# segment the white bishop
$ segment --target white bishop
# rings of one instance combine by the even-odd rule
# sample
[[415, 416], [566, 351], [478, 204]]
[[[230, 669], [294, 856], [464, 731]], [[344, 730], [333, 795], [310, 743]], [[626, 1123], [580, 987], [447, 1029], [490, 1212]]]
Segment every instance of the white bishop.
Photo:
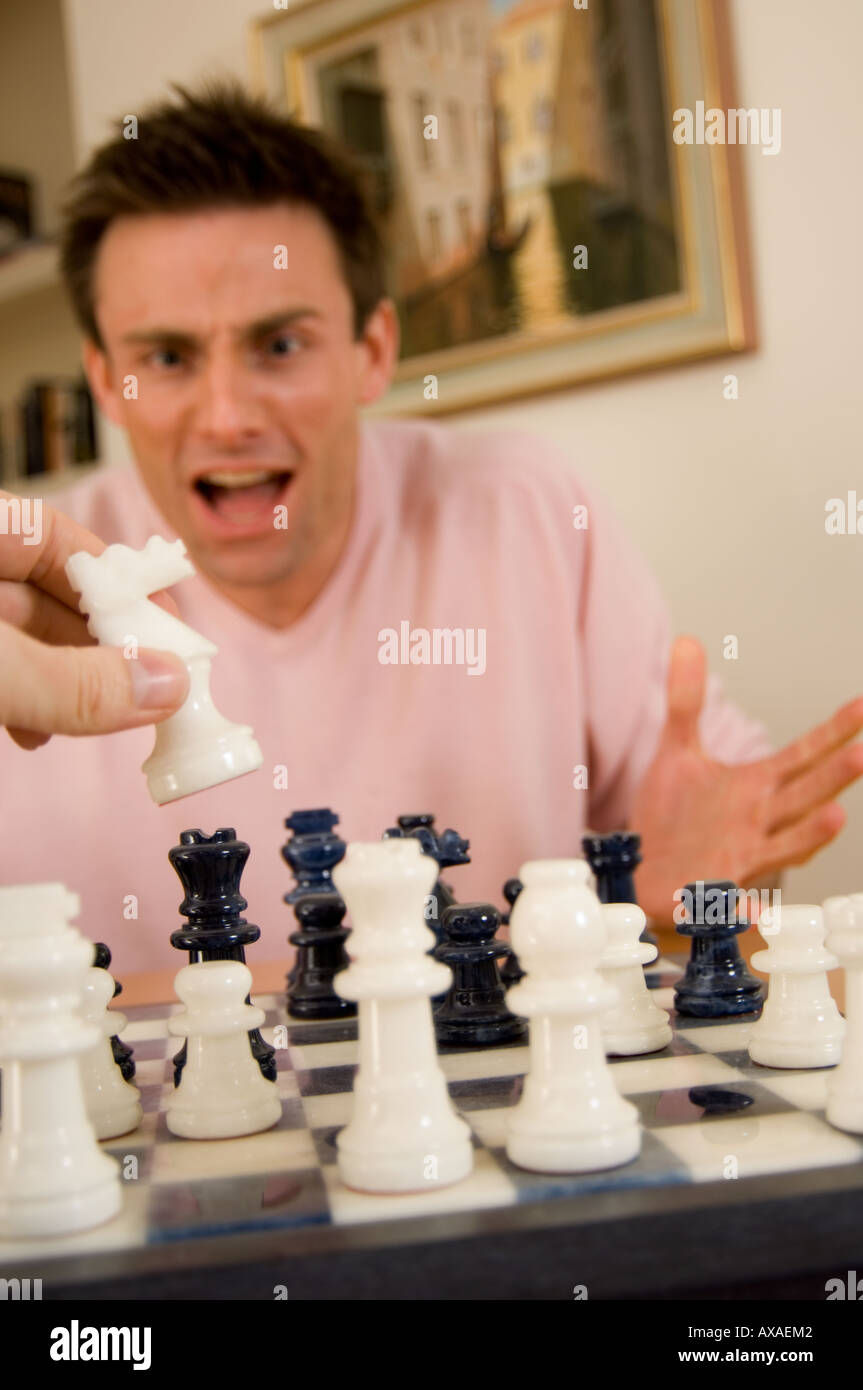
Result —
[[527, 1169], [550, 1172], [576, 1172], [614, 1167], [634, 1159], [640, 1151], [641, 1133], [637, 1108], [620, 1096], [606, 1060], [601, 1031], [601, 1016], [617, 1002], [617, 993], [598, 973], [605, 937], [600, 901], [588, 884], [591, 872], [584, 860], [550, 860], [525, 863], [519, 875], [524, 886], [511, 915], [511, 941], [526, 975], [508, 994], [508, 1004], [514, 1013], [530, 1018], [530, 1060], [521, 1098], [510, 1115], [506, 1150], [512, 1162]]

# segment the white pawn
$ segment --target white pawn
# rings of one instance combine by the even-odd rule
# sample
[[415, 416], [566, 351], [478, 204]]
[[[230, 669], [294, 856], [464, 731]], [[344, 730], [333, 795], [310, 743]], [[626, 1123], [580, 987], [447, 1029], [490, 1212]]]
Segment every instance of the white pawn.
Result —
[[232, 961], [206, 961], [187, 965], [179, 971], [174, 982], [177, 995], [186, 1005], [185, 1012], [169, 1020], [169, 1032], [187, 1038], [187, 1057], [179, 1084], [168, 1103], [166, 1121], [169, 1130], [180, 1137], [198, 1139], [220, 1139], [252, 1134], [272, 1127], [281, 1117], [281, 1103], [275, 1083], [264, 1078], [252, 1053], [248, 1033], [264, 1023], [265, 1011], [245, 1002], [252, 984], [252, 974], [244, 963]]
[[350, 843], [343, 861], [333, 870], [333, 880], [354, 922], [350, 942], [352, 964], [335, 978], [335, 989], [344, 998], [358, 1001], [359, 1065], [354, 1085], [352, 1116], [337, 1138], [339, 1172], [346, 1186], [374, 1193], [422, 1191], [458, 1182], [472, 1171], [473, 1154], [469, 1127], [454, 1111], [437, 1053], [429, 998], [448, 989], [452, 971], [426, 954], [435, 939], [424, 921], [424, 905], [437, 877], [437, 865], [412, 837], [369, 843]]
[[617, 991], [617, 1001], [601, 1018], [601, 1029], [606, 1052], [612, 1055], [628, 1056], [655, 1052], [669, 1045], [672, 1039], [672, 1030], [667, 1011], [657, 1006], [653, 1000], [644, 975], [643, 965], [655, 959], [658, 953], [657, 946], [638, 940], [646, 924], [646, 914], [635, 903], [602, 904], [601, 910], [606, 933], [606, 944], [600, 963], [600, 975]]
[[115, 983], [107, 970], [91, 966], [86, 979], [81, 1013], [86, 1022], [95, 1026], [102, 1035], [92, 1048], [80, 1056], [80, 1068], [87, 1113], [98, 1139], [103, 1140], [123, 1135], [137, 1128], [142, 1117], [139, 1091], [125, 1080], [114, 1059], [110, 1039], [126, 1027], [127, 1017], [116, 1011], [108, 1012], [108, 1003], [113, 997]]
[[863, 1133], [863, 894], [856, 894], [846, 898], [836, 897], [826, 900], [823, 909], [828, 928], [827, 945], [838, 958], [845, 971], [845, 1004], [847, 1033], [843, 1045], [842, 1061], [829, 1079], [826, 1117], [833, 1126], [855, 1134]]
[[771, 977], [762, 1014], [750, 1030], [749, 1057], [760, 1065], [777, 1068], [818, 1068], [836, 1065], [840, 1061], [845, 1024], [830, 993], [826, 972], [838, 964], [837, 959], [824, 946], [824, 922], [821, 908], [814, 905], [781, 905], [762, 914], [757, 927], [768, 948], [753, 954], [751, 965]]
[[519, 871], [524, 887], [515, 904], [511, 919], [511, 941], [526, 976], [510, 990], [507, 1002], [513, 1012], [530, 1018], [530, 1059], [521, 1099], [509, 1116], [507, 1154], [514, 1163], [527, 1169], [548, 1172], [578, 1172], [615, 1167], [633, 1160], [640, 1152], [641, 1134], [637, 1108], [620, 1096], [606, 1060], [601, 1029], [601, 1016], [616, 1003], [616, 991], [597, 973], [606, 940], [599, 899], [589, 886], [590, 870], [584, 860], [530, 861]]
[[84, 985], [95, 947], [69, 923], [79, 910], [79, 898], [59, 883], [0, 888], [0, 1063], [3, 1073], [3, 1120], [0, 1135], [0, 1237], [59, 1236], [101, 1224], [119, 1212], [122, 1199], [118, 1162], [100, 1150], [86, 1111], [78, 1055], [90, 1049], [98, 1039], [97, 1029], [79, 1016]]

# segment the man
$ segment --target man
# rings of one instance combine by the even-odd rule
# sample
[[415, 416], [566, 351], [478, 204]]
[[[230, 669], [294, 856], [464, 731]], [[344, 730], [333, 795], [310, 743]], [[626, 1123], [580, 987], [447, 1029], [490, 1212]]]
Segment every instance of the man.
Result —
[[[397, 317], [385, 292], [384, 253], [356, 175], [328, 143], [227, 88], [160, 106], [141, 118], [137, 140], [113, 139], [78, 177], [63, 237], [63, 268], [84, 333], [85, 369], [103, 410], [127, 431], [138, 472], [111, 469], [65, 494], [39, 548], [0, 536], [3, 668], [0, 715], [14, 734], [2, 762], [7, 880], [59, 879], [82, 893], [84, 931], [111, 944], [119, 971], [177, 964], [168, 943], [180, 894], [166, 855], [184, 827], [232, 825], [253, 847], [243, 887], [264, 934], [255, 958], [284, 956], [292, 919], [279, 902], [290, 882], [278, 855], [284, 816], [298, 806], [333, 805], [348, 839], [377, 838], [401, 811], [431, 810], [471, 839], [473, 864], [452, 873], [459, 897], [499, 898], [500, 884], [528, 858], [578, 855], [582, 831], [630, 824], [644, 836], [639, 898], [656, 920], [670, 922], [675, 890], [692, 878], [728, 877], [746, 885], [808, 857], [839, 832], [844, 814], [833, 798], [863, 771], [863, 698], [779, 754], [768, 755], [764, 732], [724, 702], [693, 638], [670, 645], [667, 615], [652, 577], [602, 500], [586, 491], [566, 456], [528, 436], [471, 433], [428, 422], [360, 423], [359, 408], [384, 394], [398, 356]], [[124, 664], [118, 654], [48, 648], [85, 639], [61, 565], [71, 551], [120, 541], [139, 547], [153, 532], [182, 537], [199, 572], [171, 595], [185, 621], [219, 643], [211, 688], [225, 715], [252, 725], [265, 755], [262, 771], [157, 809], [138, 770], [153, 736], [142, 724], [168, 716], [187, 690], [174, 661], [154, 653]], [[110, 736], [44, 742], [46, 734], [108, 731]]]

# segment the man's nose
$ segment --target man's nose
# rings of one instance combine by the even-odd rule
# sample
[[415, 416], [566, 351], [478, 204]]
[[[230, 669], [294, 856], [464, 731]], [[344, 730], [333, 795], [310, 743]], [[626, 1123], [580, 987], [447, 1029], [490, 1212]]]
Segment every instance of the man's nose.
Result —
[[227, 444], [237, 442], [258, 432], [262, 426], [259, 404], [256, 400], [253, 385], [241, 363], [229, 360], [216, 360], [209, 363], [200, 376], [200, 388], [196, 414], [198, 429], [211, 440]]

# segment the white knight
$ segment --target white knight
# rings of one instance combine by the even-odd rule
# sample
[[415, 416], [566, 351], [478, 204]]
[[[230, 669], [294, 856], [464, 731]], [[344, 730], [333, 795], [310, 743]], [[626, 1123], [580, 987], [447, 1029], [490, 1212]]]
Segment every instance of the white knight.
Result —
[[141, 551], [115, 543], [97, 557], [82, 551], [71, 556], [65, 565], [69, 582], [81, 595], [80, 608], [89, 615], [88, 630], [101, 644], [133, 648], [130, 659], [143, 647], [173, 652], [185, 662], [190, 676], [190, 692], [180, 711], [157, 725], [154, 749], [143, 765], [152, 798], [160, 805], [258, 769], [263, 757], [250, 727], [237, 725], [224, 718], [214, 706], [210, 692], [210, 667], [218, 647], [151, 600], [148, 596], [195, 573], [180, 539], [172, 543], [155, 534]]

